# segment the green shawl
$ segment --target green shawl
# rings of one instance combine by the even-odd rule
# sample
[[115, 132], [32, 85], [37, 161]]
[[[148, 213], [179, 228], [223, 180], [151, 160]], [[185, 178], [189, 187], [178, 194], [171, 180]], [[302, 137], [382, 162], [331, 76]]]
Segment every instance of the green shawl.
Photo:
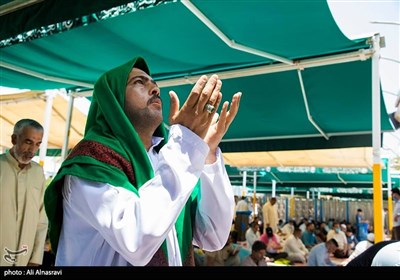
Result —
[[[134, 128], [131, 124], [124, 112], [125, 96], [126, 85], [129, 74], [133, 67], [139, 68], [150, 75], [145, 59], [138, 57], [103, 74], [95, 84], [90, 108], [85, 129], [85, 134], [83, 139], [71, 152], [46, 190], [45, 195], [45, 208], [49, 221], [49, 235], [53, 250], [57, 250], [63, 215], [61, 190], [65, 175], [74, 175], [89, 180], [101, 182], [122, 187], [138, 195], [138, 189], [146, 182], [154, 176], [153, 171], [144, 146]], [[183, 263], [190, 250], [192, 241], [192, 228], [196, 206], [197, 185], [190, 198], [181, 212], [175, 225], [177, 231], [181, 254]], [[87, 154], [76, 152], [78, 146], [87, 144], [94, 143], [107, 148], [106, 157], [123, 163], [119, 165], [125, 168], [118, 168], [118, 164], [114, 165]], [[158, 147], [159, 149], [167, 142], [167, 133], [162, 123], [156, 130], [154, 135], [165, 138]], [[162, 247], [164, 253], [167, 258], [166, 242], [164, 241]]]

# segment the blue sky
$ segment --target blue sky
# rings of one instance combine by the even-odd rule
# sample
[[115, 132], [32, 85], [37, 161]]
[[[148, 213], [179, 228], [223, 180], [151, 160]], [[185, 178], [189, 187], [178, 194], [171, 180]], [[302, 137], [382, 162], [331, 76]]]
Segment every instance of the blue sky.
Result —
[[[398, 94], [400, 94], [400, 0], [384, 1], [386, 0], [372, 1], [328, 0], [331, 11], [339, 27], [346, 36], [351, 39], [366, 37], [378, 33], [385, 38], [386, 46], [381, 49], [380, 72], [381, 83], [386, 107], [388, 112], [393, 112], [395, 109], [394, 105]], [[395, 152], [400, 157], [400, 131], [384, 135], [383, 146], [390, 150], [383, 150], [383, 153], [389, 157], [393, 157]]]

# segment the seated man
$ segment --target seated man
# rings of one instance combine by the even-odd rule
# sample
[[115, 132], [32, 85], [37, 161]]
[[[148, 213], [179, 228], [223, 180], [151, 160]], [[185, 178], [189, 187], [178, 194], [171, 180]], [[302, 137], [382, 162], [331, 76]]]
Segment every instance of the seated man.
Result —
[[340, 223], [336, 222], [333, 223], [333, 228], [329, 231], [327, 236], [327, 240], [331, 239], [335, 239], [338, 243], [338, 247], [336, 251], [334, 252], [334, 256], [337, 258], [346, 258], [349, 256], [348, 251], [349, 253], [348, 247], [347, 238], [345, 234], [341, 229]]
[[265, 257], [266, 251], [266, 246], [262, 241], [258, 240], [256, 241], [255, 241], [252, 247], [252, 251], [250, 255], [243, 259], [242, 263], [241, 261], [241, 266], [267, 266], [267, 263], [271, 261], [271, 260]]
[[338, 246], [338, 244], [336, 240], [332, 238], [333, 239], [328, 239], [328, 241], [321, 243], [320, 243], [312, 248], [309, 255], [308, 260], [308, 266], [336, 266], [336, 264], [332, 262], [330, 258], [330, 254], [331, 254], [337, 250]]
[[315, 226], [313, 223], [309, 222], [308, 222], [304, 231], [302, 234], [301, 239], [304, 244], [309, 251], [312, 247], [313, 247], [318, 244], [318, 241], [315, 232]]
[[295, 228], [293, 234], [290, 234], [290, 235], [287, 239], [284, 245], [283, 251], [287, 253], [288, 254], [287, 259], [293, 262], [306, 263], [309, 252], [307, 248], [305, 246], [301, 239], [301, 235], [302, 233], [300, 229], [299, 228]]
[[285, 258], [289, 255], [285, 252], [283, 252], [283, 247], [280, 242], [279, 236], [277, 234], [273, 233], [273, 229], [270, 227], [266, 227], [266, 232], [261, 235], [260, 239], [267, 247], [266, 252], [266, 256], [275, 260], [282, 258]]
[[260, 234], [259, 225], [257, 221], [253, 221], [251, 224], [251, 225], [247, 230], [245, 234], [245, 236], [248, 248], [251, 248], [253, 244], [255, 241], [260, 239]]

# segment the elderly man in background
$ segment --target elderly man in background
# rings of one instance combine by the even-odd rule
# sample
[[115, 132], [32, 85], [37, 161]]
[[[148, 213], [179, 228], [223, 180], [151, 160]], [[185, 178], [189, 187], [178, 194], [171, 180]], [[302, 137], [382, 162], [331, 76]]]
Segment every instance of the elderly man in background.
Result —
[[43, 200], [45, 188], [45, 179], [43, 168], [37, 163], [32, 161], [32, 159], [39, 148], [42, 141], [43, 133], [43, 128], [37, 121], [29, 119], [22, 119], [15, 124], [11, 140], [13, 146], [7, 153], [0, 155], [0, 200], [1, 218], [0, 222], [1, 266], [37, 266], [42, 264], [44, 250], [44, 246], [47, 233], [47, 218], [45, 214], [44, 204]]

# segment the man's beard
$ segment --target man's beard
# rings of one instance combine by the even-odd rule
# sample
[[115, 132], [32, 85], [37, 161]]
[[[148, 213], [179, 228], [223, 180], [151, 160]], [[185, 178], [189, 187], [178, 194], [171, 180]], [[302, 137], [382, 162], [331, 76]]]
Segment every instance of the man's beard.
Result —
[[21, 153], [21, 155], [18, 151], [14, 150], [14, 156], [20, 164], [28, 164], [32, 161], [33, 155], [32, 155], [28, 153]]
[[158, 115], [157, 113], [153, 112], [152, 112], [146, 108], [147, 109], [145, 109], [141, 111], [135, 111], [128, 115], [128, 117], [133, 126], [136, 130], [145, 130], [149, 128], [150, 127], [155, 127], [159, 126], [162, 122], [162, 115]]

